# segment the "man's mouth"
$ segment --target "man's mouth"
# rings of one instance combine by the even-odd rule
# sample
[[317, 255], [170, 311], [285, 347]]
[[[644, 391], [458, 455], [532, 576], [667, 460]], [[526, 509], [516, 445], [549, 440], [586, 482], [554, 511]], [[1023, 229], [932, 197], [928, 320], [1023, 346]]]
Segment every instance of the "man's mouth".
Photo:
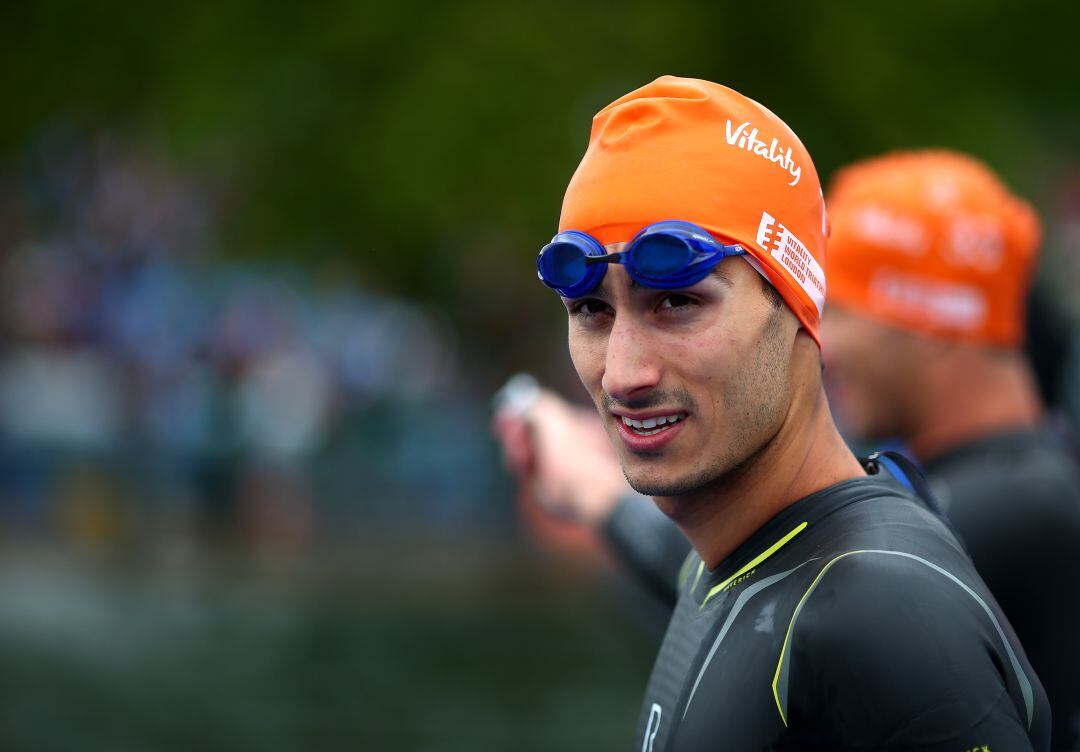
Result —
[[675, 413], [669, 415], [655, 416], [638, 420], [623, 416], [618, 416], [627, 428], [637, 435], [650, 436], [658, 434], [669, 429], [678, 422], [686, 417], [686, 413]]

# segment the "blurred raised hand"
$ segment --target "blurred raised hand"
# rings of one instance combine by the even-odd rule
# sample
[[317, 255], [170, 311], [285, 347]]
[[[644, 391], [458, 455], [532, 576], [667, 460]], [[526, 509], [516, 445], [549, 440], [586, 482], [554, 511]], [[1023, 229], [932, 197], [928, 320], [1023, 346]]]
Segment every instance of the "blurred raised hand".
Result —
[[534, 382], [531, 388], [527, 386], [509, 399], [502, 399], [493, 422], [493, 431], [501, 445], [506, 466], [527, 494], [549, 515], [591, 527], [601, 525], [607, 520], [620, 498], [631, 490], [623, 475], [619, 463], [598, 415], [594, 410], [574, 405], [552, 391], [536, 387]]

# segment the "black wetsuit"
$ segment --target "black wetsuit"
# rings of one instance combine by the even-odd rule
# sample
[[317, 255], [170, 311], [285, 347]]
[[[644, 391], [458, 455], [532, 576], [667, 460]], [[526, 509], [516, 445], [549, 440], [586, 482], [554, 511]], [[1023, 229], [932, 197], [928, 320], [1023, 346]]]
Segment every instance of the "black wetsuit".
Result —
[[1080, 471], [1064, 439], [1048, 429], [987, 437], [927, 461], [924, 466], [933, 491], [979, 571], [1012, 624], [1046, 690], [1053, 714], [1052, 750], [1080, 752]]
[[669, 608], [674, 607], [678, 595], [677, 586], [678, 574], [690, 551], [690, 544], [682, 533], [656, 505], [652, 498], [631, 492], [618, 501], [604, 528], [605, 539], [637, 583]]
[[1051, 723], [1045, 694], [1004, 616], [946, 523], [887, 475], [849, 480], [799, 501], [768, 522], [711, 573], [692, 553], [683, 572], [679, 598], [647, 689], [632, 749], [644, 752], [703, 750], [940, 750], [944, 752], [1046, 750]]
[[[1052, 749], [1058, 752], [1080, 752], [1080, 600], [1080, 471], [1066, 439], [1048, 428], [983, 438], [928, 461], [924, 467], [935, 495], [982, 576], [1012, 624], [1049, 696], [1053, 715]], [[678, 570], [690, 546], [648, 497], [628, 495], [618, 506], [607, 527], [609, 541], [645, 585], [664, 600], [674, 605]]]

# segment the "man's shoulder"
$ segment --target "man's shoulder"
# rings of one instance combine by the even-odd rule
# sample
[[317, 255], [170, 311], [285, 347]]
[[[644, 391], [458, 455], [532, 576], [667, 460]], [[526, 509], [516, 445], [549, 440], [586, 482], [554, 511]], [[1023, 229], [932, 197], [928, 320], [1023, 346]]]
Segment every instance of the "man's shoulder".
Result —
[[870, 708], [856, 722], [866, 727], [859, 734], [871, 738], [883, 730], [904, 737], [913, 729], [921, 729], [941, 738], [978, 723], [991, 712], [1006, 714], [1017, 726], [1029, 727], [1034, 714], [1046, 712], [1040, 689], [1003, 616], [976, 573], [959, 558], [933, 556], [929, 551], [882, 548], [845, 551], [823, 562], [793, 612], [777, 673], [777, 698], [812, 715], [832, 712], [821, 704], [830, 691], [846, 706]]
[[916, 617], [916, 631], [931, 629], [937, 624], [955, 624], [961, 613], [982, 619], [991, 611], [987, 590], [967, 558], [949, 546], [945, 538], [935, 541], [933, 530], [917, 536], [918, 541], [900, 541], [900, 535], [879, 535], [857, 547], [837, 552], [822, 558], [813, 580], [800, 600], [802, 625], [807, 632], [819, 631], [828, 636], [839, 632], [846, 643], [861, 636], [879, 638], [883, 635], [905, 636], [912, 633], [898, 631], [897, 626]]
[[[1044, 452], [1036, 452], [1024, 444], [1013, 456], [939, 465], [931, 476], [932, 485], [950, 519], [976, 562], [996, 591], [1006, 589], [1002, 583], [1012, 579], [1017, 557], [1024, 557], [1030, 568], [1062, 567], [1066, 561], [1073, 569], [1080, 553], [1080, 470], [1069, 453], [1059, 446], [1047, 444]], [[1052, 576], [1059, 577], [1069, 573], [1060, 571]]]
[[792, 610], [784, 644], [784, 660], [811, 664], [831, 673], [881, 671], [878, 676], [888, 676], [897, 671], [919, 670], [918, 663], [939, 653], [943, 657], [955, 641], [1002, 645], [1007, 628], [990, 593], [948, 525], [923, 503], [903, 490], [888, 488], [838, 510], [818, 532], [818, 546]]
[[1020, 433], [988, 438], [927, 463], [927, 474], [935, 491], [950, 514], [1001, 514], [1014, 517], [1027, 513], [1050, 520], [1062, 516], [1071, 517], [1080, 503], [1080, 467], [1074, 454], [1065, 443], [1043, 433]]

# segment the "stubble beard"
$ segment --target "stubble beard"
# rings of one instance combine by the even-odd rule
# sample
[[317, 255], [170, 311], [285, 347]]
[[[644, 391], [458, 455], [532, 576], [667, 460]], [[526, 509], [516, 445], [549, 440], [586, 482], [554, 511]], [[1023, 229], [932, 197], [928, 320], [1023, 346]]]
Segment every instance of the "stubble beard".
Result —
[[763, 330], [747, 367], [738, 368], [723, 390], [721, 405], [731, 425], [731, 436], [721, 449], [699, 459], [691, 469], [677, 478], [650, 478], [651, 473], [632, 474], [624, 461], [622, 465], [625, 478], [634, 490], [644, 495], [670, 499], [673, 506], [693, 505], [695, 499], [709, 500], [750, 467], [780, 431], [787, 410], [790, 385], [789, 361], [790, 353], [785, 350], [781, 315], [772, 315]]

